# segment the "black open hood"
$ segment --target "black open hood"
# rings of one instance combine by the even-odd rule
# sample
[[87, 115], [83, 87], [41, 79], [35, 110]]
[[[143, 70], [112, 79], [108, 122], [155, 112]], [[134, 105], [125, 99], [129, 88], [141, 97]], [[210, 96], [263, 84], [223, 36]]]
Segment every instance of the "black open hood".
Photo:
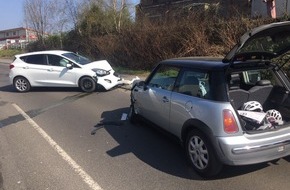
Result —
[[233, 63], [236, 61], [253, 60], [257, 59], [264, 60], [270, 60], [278, 57], [284, 54], [290, 50], [290, 21], [286, 21], [284, 22], [279, 22], [260, 26], [249, 31], [242, 36], [239, 41], [237, 45], [235, 45], [233, 49], [227, 54], [223, 60], [223, 62], [228, 63]]

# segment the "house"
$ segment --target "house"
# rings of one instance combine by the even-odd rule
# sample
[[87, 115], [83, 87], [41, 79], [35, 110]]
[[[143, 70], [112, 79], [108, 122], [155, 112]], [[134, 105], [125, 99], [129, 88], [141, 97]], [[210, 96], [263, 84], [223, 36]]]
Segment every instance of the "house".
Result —
[[0, 49], [15, 48], [23, 48], [30, 42], [36, 41], [38, 38], [37, 39], [37, 34], [34, 30], [27, 28], [19, 27], [21, 28], [16, 28], [4, 30], [0, 31]]
[[141, 0], [140, 3], [136, 7], [136, 21], [140, 20], [143, 18], [148, 18], [151, 20], [163, 20], [170, 15], [170, 16], [174, 15], [175, 16], [181, 15], [189, 11], [194, 12], [202, 11], [203, 12], [213, 10], [219, 15], [227, 17], [237, 13], [243, 14], [250, 15], [250, 0]]

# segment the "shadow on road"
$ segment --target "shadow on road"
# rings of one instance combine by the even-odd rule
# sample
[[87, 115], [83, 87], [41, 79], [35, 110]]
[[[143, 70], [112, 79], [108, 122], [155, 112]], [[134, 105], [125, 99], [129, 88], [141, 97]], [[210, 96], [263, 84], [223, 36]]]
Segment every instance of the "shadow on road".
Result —
[[[118, 143], [120, 145], [106, 152], [112, 157], [116, 157], [128, 153], [132, 153], [141, 160], [152, 167], [168, 174], [188, 179], [197, 180], [205, 180], [198, 175], [197, 175], [187, 162], [182, 148], [178, 143], [162, 133], [150, 124], [146, 123], [142, 123], [135, 125], [130, 124], [129, 121], [121, 121], [120, 119], [123, 113], [128, 113], [130, 108], [122, 108], [116, 110], [103, 112], [101, 116], [102, 120], [96, 125], [93, 134], [99, 130], [97, 129], [104, 128]], [[220, 175], [211, 180], [235, 177], [256, 171], [274, 165], [270, 163], [265, 163], [246, 166], [225, 166]], [[289, 156], [286, 160], [290, 161]], [[273, 163], [278, 164], [280, 163]]]
[[290, 162], [290, 156], [288, 156], [284, 158], [287, 162]]
[[[81, 92], [81, 90], [79, 88], [75, 87], [70, 87], [72, 88], [66, 87], [36, 87], [38, 88], [34, 87], [36, 88], [30, 88], [32, 89], [28, 92]], [[8, 86], [4, 86], [0, 87], [0, 91], [5, 92], [9, 92], [20, 93], [12, 86], [14, 85], [6, 85]]]
[[[78, 93], [73, 95], [64, 97], [62, 100], [55, 102], [51, 103], [48, 105], [44, 107], [27, 111], [25, 113], [31, 118], [33, 118], [52, 109], [56, 108], [65, 104], [67, 104], [78, 100], [82, 98], [84, 98], [92, 94], [93, 93]], [[13, 124], [15, 124], [21, 121], [25, 120], [25, 119], [21, 114], [17, 114], [17, 115], [10, 116], [1, 120], [0, 121], [0, 129], [10, 125]], [[0, 101], [0, 107], [3, 106], [4, 106], [9, 102], [1, 101]], [[1, 96], [0, 98], [1, 100]]]
[[16, 92], [16, 91], [12, 85], [7, 85], [5, 86], [1, 86], [0, 89], [1, 92]]

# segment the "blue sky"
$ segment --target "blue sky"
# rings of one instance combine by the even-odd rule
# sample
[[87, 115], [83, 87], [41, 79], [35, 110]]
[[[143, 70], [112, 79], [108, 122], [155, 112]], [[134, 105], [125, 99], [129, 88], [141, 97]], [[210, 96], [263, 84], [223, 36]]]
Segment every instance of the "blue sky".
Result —
[[23, 1], [25, 0], [0, 0], [1, 9], [0, 12], [0, 30], [8, 29], [13, 28], [19, 27], [23, 26]]
[[[23, 5], [24, 0], [0, 0], [0, 6], [1, 4], [0, 11], [0, 30], [10, 29], [13, 28], [22, 27], [24, 26]], [[139, 0], [130, 0], [135, 4], [137, 4], [141, 1]]]

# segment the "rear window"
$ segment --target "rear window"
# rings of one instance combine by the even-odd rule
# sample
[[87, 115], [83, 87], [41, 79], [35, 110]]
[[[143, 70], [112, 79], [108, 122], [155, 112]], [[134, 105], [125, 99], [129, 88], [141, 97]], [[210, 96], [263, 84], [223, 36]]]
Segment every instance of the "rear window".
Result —
[[273, 54], [282, 52], [289, 49], [290, 43], [290, 31], [282, 31], [278, 33], [277, 33], [274, 35], [268, 35], [258, 36], [246, 42], [242, 48], [239, 52], [239, 53], [246, 52], [266, 52], [273, 53]]
[[36, 54], [38, 55], [32, 55], [24, 56], [20, 57], [21, 60], [27, 63], [32, 64], [43, 65], [47, 65], [46, 58], [45, 60], [45, 55], [41, 54]]

